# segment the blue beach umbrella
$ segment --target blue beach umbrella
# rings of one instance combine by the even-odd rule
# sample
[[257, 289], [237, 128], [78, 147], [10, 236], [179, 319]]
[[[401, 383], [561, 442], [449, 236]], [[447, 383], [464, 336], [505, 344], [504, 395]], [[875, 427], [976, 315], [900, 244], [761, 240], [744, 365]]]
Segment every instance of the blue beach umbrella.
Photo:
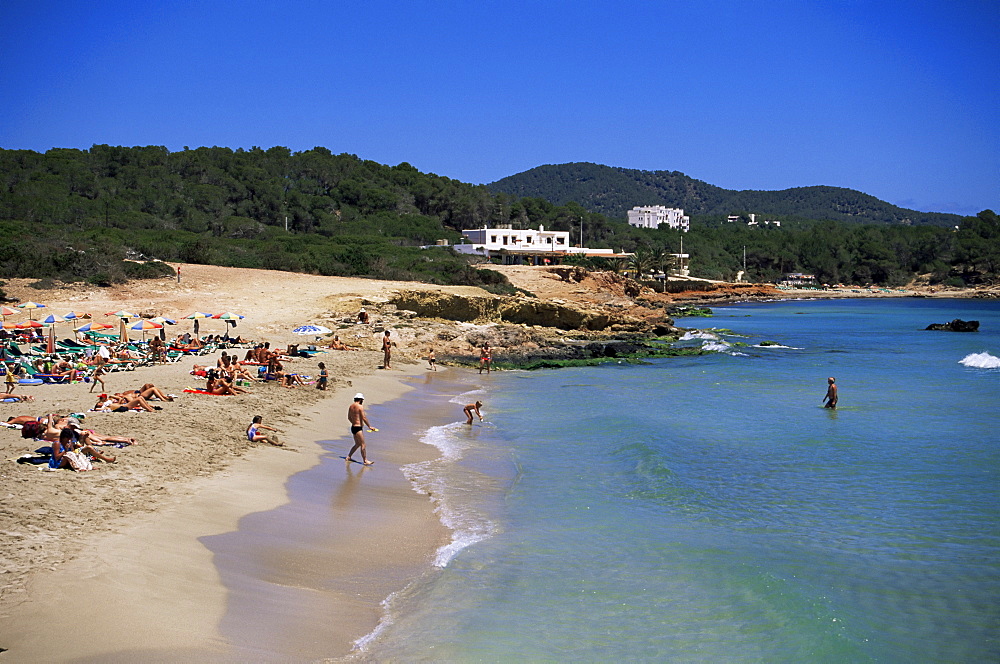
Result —
[[321, 335], [330, 333], [332, 330], [322, 326], [313, 325], [303, 325], [292, 330], [292, 333], [302, 335]]

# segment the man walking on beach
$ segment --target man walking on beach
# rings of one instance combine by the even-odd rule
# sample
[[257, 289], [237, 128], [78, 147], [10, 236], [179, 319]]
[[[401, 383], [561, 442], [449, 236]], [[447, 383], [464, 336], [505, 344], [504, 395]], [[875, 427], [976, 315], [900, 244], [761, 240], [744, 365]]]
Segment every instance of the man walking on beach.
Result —
[[348, 413], [348, 419], [351, 425], [351, 430], [354, 440], [354, 445], [351, 449], [346, 458], [346, 462], [353, 462], [352, 456], [355, 451], [360, 448], [362, 459], [364, 465], [373, 465], [374, 461], [369, 461], [366, 456], [366, 449], [364, 435], [364, 427], [367, 426], [371, 430], [377, 430], [372, 427], [367, 419], [363, 406], [364, 395], [358, 392], [354, 397], [353, 403], [349, 406]]
[[825, 408], [836, 409], [838, 400], [838, 389], [836, 385], [834, 376], [833, 377], [828, 378], [828, 388], [825, 398], [824, 396]]

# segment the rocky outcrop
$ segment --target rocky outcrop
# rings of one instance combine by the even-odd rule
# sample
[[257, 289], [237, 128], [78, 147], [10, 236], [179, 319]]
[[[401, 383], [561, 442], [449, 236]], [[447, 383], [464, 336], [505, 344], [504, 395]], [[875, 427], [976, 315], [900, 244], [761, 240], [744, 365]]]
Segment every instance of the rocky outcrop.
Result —
[[950, 322], [943, 324], [932, 324], [925, 328], [927, 330], [940, 330], [947, 331], [970, 332], [974, 332], [978, 331], [980, 323], [979, 321], [966, 321], [959, 319], [955, 319]]
[[602, 330], [609, 329], [624, 330], [646, 328], [647, 324], [642, 320], [621, 312], [594, 308], [585, 308], [558, 301], [512, 296], [471, 296], [429, 291], [400, 291], [391, 298], [391, 302], [398, 308], [416, 312], [416, 316], [479, 323], [493, 322], [543, 326], [567, 330]]

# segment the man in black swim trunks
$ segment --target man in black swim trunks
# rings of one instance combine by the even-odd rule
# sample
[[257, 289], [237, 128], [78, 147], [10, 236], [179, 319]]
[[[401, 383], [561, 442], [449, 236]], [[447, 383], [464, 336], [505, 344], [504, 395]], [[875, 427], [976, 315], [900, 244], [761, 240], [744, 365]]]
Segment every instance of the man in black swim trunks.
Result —
[[354, 397], [353, 403], [349, 406], [348, 413], [348, 419], [351, 424], [351, 432], [355, 442], [346, 458], [347, 462], [353, 461], [352, 456], [355, 451], [360, 448], [362, 458], [364, 465], [373, 465], [374, 462], [368, 460], [366, 456], [366, 449], [364, 435], [364, 427], [367, 426], [371, 431], [372, 427], [367, 419], [363, 406], [364, 395], [358, 392]]
[[828, 379], [828, 388], [825, 398], [824, 396], [825, 408], [836, 409], [838, 401], [838, 389], [833, 376]]

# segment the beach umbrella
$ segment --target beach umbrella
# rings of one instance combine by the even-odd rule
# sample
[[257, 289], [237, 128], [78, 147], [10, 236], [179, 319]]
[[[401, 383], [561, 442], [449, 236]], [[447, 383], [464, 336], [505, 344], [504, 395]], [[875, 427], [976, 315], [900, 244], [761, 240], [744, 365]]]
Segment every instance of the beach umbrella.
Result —
[[121, 342], [127, 344], [130, 340], [128, 334], [127, 323], [125, 318], [121, 316], [119, 327], [119, 336]]
[[40, 328], [45, 326], [43, 324], [33, 319], [30, 319], [21, 323], [16, 324], [15, 328], [19, 329]]
[[62, 317], [68, 320], [87, 319], [91, 318], [91, 314], [87, 313], [71, 311], [66, 314]]
[[31, 311], [38, 308], [43, 308], [47, 305], [28, 301], [30, 302], [23, 303], [17, 306], [22, 309], [29, 309], [29, 319], [31, 316]]
[[165, 327], [167, 324], [172, 325], [176, 324], [176, 320], [160, 316], [150, 319], [151, 322], [158, 323], [162, 326], [160, 330], [159, 336], [161, 340], [166, 340], [166, 336]]
[[149, 320], [142, 320], [131, 326], [131, 330], [141, 330], [143, 333], [143, 340], [145, 340], [145, 331], [153, 329], [162, 329], [163, 325], [158, 323], [155, 323]]
[[46, 352], [51, 355], [53, 355], [56, 353], [55, 340], [55, 328], [54, 324], [49, 326], [49, 333], [47, 338], [46, 347]]
[[302, 335], [315, 335], [317, 336], [330, 333], [333, 331], [323, 326], [313, 325], [303, 325], [292, 330], [292, 333]]
[[75, 329], [75, 331], [80, 332], [87, 332], [114, 328], [114, 326], [106, 323], [91, 322]]
[[41, 321], [42, 323], [51, 325], [57, 323], [66, 322], [66, 319], [60, 316], [56, 315], [50, 315]]
[[225, 313], [216, 314], [212, 316], [213, 319], [230, 320], [236, 320], [243, 319], [245, 316], [229, 312], [223, 312]]
[[212, 314], [201, 312], [195, 312], [190, 315], [185, 317], [187, 319], [194, 319], [194, 333], [196, 337], [199, 332], [199, 319], [203, 319], [212, 318]]
[[2, 315], [5, 321], [6, 316], [13, 315], [20, 312], [5, 306], [1, 306], [0, 309], [0, 315]]
[[1, 325], [2, 325], [2, 329], [17, 329], [17, 324], [9, 322], [3, 321]]
[[125, 310], [118, 310], [120, 311], [106, 313], [105, 316], [116, 316], [123, 319], [139, 317], [136, 314]]

